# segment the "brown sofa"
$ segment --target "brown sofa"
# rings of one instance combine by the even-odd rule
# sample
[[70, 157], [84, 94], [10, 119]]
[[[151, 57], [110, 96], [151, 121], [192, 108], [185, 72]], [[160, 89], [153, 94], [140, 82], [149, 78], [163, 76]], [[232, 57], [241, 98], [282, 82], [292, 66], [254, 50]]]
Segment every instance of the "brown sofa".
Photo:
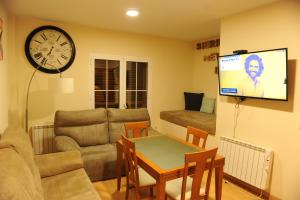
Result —
[[[121, 139], [121, 135], [124, 134], [124, 122], [141, 121], [150, 121], [150, 117], [148, 113], [147, 109], [116, 109], [112, 108], [108, 109], [98, 108], [98, 109], [75, 111], [57, 111], [55, 115], [54, 125], [55, 141], [56, 147], [58, 151], [80, 150], [84, 164], [84, 168], [92, 181], [108, 179], [116, 177], [116, 149], [115, 142]], [[155, 131], [151, 129], [149, 131], [149, 135], [154, 134], [159, 134]]]
[[83, 167], [82, 159], [81, 159], [79, 151], [74, 151], [64, 152], [34, 156], [29, 137], [23, 129], [11, 130], [7, 129], [0, 141], [0, 200], [83, 200], [101, 200], [89, 179]]

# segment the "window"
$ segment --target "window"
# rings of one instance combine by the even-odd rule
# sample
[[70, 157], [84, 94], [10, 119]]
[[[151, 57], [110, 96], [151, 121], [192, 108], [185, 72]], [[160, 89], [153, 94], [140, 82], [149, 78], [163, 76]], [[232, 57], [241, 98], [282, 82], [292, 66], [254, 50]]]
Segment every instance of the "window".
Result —
[[98, 58], [93, 58], [93, 71], [92, 69], [93, 77], [93, 87], [94, 89], [92, 93], [92, 107], [97, 108], [146, 108], [148, 103], [148, 62], [142, 62], [134, 60], [122, 59], [105, 59], [96, 57]]
[[127, 108], [142, 108], [147, 107], [147, 76], [148, 64], [144, 62], [137, 62], [127, 61], [126, 64], [126, 104]]
[[96, 59], [95, 62], [95, 94], [94, 92], [95, 100], [95, 108], [119, 108], [120, 102], [119, 103], [120, 83], [120, 61], [116, 60], [112, 60]]

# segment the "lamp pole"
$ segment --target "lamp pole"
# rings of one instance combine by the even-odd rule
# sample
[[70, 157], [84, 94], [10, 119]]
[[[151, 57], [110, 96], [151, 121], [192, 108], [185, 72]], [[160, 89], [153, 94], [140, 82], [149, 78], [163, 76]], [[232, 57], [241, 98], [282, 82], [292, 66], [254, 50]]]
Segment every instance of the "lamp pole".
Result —
[[26, 96], [26, 101], [25, 116], [25, 129], [28, 134], [29, 129], [28, 131], [28, 120], [29, 122], [28, 113], [28, 108], [29, 98], [29, 94], [31, 83], [33, 79], [35, 74], [37, 71], [41, 66], [39, 66], [36, 68], [35, 69], [32, 75], [28, 84]]
[[[40, 67], [41, 67], [39, 64], [39, 66], [35, 68], [34, 72], [33, 72], [29, 82], [28, 84], [26, 96], [26, 100], [25, 115], [25, 129], [28, 134], [29, 129], [28, 125], [29, 119], [28, 111], [29, 97], [29, 93], [31, 84], [35, 74]], [[57, 68], [56, 68], [59, 74], [60, 74], [60, 78], [62, 78], [62, 74], [60, 70]]]

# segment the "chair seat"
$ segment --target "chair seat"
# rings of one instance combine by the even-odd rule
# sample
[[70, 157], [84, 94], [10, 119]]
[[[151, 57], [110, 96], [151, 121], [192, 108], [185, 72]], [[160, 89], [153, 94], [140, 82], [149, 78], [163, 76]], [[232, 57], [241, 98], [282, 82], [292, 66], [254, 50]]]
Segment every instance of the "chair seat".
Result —
[[[179, 179], [176, 179], [166, 182], [166, 194], [167, 194], [172, 198], [176, 200], [180, 200], [181, 198], [182, 179], [183, 180], [182, 178], [177, 178]], [[185, 199], [189, 200], [191, 196], [192, 182], [192, 178], [188, 177], [187, 178], [186, 188]], [[200, 195], [205, 195], [205, 190], [206, 189], [202, 188], [200, 190]]]
[[154, 185], [156, 184], [156, 180], [154, 178], [141, 168], [140, 167], [138, 168], [139, 174], [139, 179], [140, 185], [141, 187], [146, 186]]

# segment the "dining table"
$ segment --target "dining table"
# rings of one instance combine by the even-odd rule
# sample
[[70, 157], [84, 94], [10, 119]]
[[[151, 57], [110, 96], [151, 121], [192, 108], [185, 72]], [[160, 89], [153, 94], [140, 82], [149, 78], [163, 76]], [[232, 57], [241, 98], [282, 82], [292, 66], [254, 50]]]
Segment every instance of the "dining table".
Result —
[[[153, 177], [156, 181], [156, 200], [165, 200], [165, 187], [167, 181], [182, 177], [185, 163], [184, 158], [185, 153], [190, 153], [202, 151], [206, 149], [196, 146], [177, 137], [169, 135], [165, 135], [157, 135], [134, 138], [129, 139], [135, 143], [137, 161], [138, 159], [138, 165], [142, 168]], [[215, 200], [221, 200], [222, 193], [223, 173], [223, 169], [225, 162], [225, 158], [217, 153], [213, 167], [215, 171]], [[122, 168], [123, 156], [123, 147], [122, 140], [118, 140], [116, 143], [117, 151], [117, 189], [119, 192], [121, 185]], [[210, 161], [207, 161], [206, 167], [208, 168]]]

